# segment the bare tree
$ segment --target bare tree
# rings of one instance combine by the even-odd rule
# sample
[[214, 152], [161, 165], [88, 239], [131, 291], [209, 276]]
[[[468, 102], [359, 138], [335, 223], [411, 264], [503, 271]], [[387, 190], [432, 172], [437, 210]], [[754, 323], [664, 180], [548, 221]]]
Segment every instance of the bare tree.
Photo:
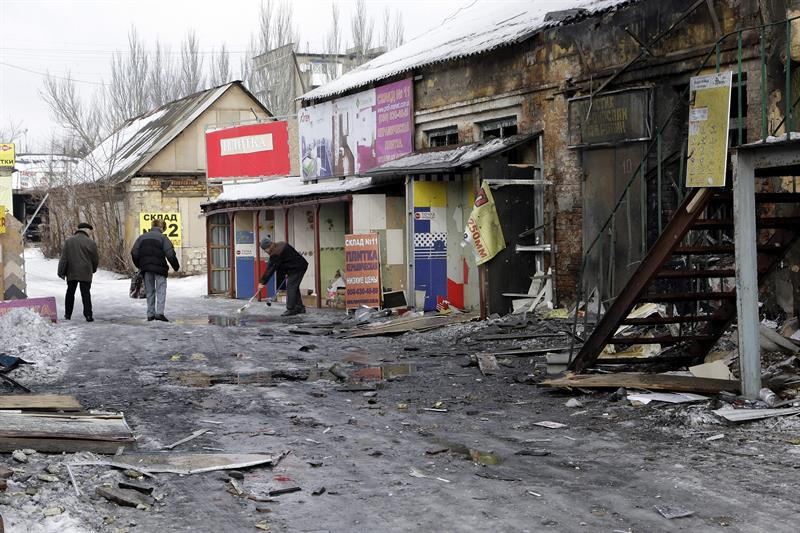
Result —
[[48, 105], [55, 120], [59, 125], [66, 129], [71, 138], [68, 142], [71, 148], [70, 153], [80, 156], [85, 156], [95, 147], [102, 137], [102, 127], [101, 108], [97, 105], [85, 105], [68, 73], [64, 78], [55, 78], [46, 76], [40, 95]]
[[177, 98], [179, 93], [178, 76], [175, 63], [172, 58], [170, 52], [170, 48], [161, 44], [160, 40], [156, 39], [155, 47], [151, 57], [148, 83], [150, 107], [153, 108], [158, 107]]
[[214, 86], [219, 86], [229, 82], [231, 79], [230, 55], [225, 44], [223, 43], [219, 50], [212, 55], [211, 70], [209, 78], [209, 85]]
[[199, 42], [194, 30], [189, 30], [181, 46], [181, 63], [179, 84], [181, 96], [185, 96], [196, 92], [201, 89], [204, 83], [203, 68], [203, 59], [199, 50]]
[[105, 104], [103, 111], [104, 126], [107, 131], [111, 131], [128, 119], [139, 115], [152, 108], [149, 87], [151, 81], [149, 60], [147, 52], [134, 26], [128, 34], [128, 53], [114, 53], [111, 64], [111, 81], [104, 92]]
[[290, 114], [294, 112], [295, 86], [295, 66], [294, 51], [299, 35], [294, 23], [292, 4], [286, 0], [277, 1], [267, 0], [260, 4], [258, 33], [252, 41], [255, 46], [253, 57], [254, 63], [248, 79], [248, 86], [273, 114], [278, 115]]
[[384, 10], [382, 16], [382, 30], [381, 35], [382, 45], [386, 50], [390, 50], [396, 48], [404, 43], [405, 37], [405, 31], [402, 13], [398, 10], [392, 10], [387, 6]]
[[27, 129], [22, 121], [14, 121], [13, 119], [9, 118], [4, 126], [0, 127], [0, 142], [5, 143], [19, 143], [24, 135], [27, 133]]
[[[340, 9], [335, 0], [331, 4], [330, 28], [325, 39], [325, 53], [330, 54], [338, 54], [342, 52], [342, 35]], [[342, 73], [338, 62], [329, 61], [325, 66], [327, 76], [328, 80], [332, 80], [336, 78]]]
[[373, 42], [375, 22], [374, 18], [368, 14], [365, 0], [356, 0], [355, 10], [351, 17], [350, 21], [351, 37], [357, 60], [359, 63], [364, 62], [368, 52], [373, 46]]

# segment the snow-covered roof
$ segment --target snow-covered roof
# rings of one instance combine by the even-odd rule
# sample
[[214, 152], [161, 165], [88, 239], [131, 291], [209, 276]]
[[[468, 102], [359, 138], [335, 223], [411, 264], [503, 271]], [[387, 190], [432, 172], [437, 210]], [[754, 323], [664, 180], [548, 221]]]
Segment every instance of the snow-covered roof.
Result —
[[230, 88], [235, 85], [242, 87], [241, 82], [235, 81], [230, 83], [198, 92], [166, 104], [127, 121], [83, 159], [76, 170], [77, 181], [88, 182], [107, 180], [113, 183], [120, 183], [131, 177], [145, 165], [169, 143], [205, 111]]
[[253, 200], [278, 200], [309, 196], [329, 195], [340, 193], [347, 193], [365, 189], [372, 186], [372, 179], [368, 177], [350, 177], [340, 180], [328, 180], [317, 183], [304, 182], [303, 178], [299, 176], [290, 176], [261, 182], [247, 183], [225, 184], [222, 193], [212, 202], [204, 205], [210, 205], [227, 202], [233, 202]]
[[418, 173], [449, 172], [461, 169], [465, 169], [484, 159], [519, 146], [534, 137], [535, 135], [520, 134], [503, 138], [497, 138], [486, 141], [458, 146], [450, 149], [435, 149], [413, 153], [388, 162], [369, 171], [370, 175], [377, 176]]
[[446, 19], [442, 24], [396, 48], [350, 71], [333, 81], [304, 94], [300, 99], [307, 100], [320, 99], [335, 95], [427, 65], [481, 53], [503, 46], [526, 40], [539, 31], [627, 4], [634, 0], [537, 0], [517, 1], [477, 0]]

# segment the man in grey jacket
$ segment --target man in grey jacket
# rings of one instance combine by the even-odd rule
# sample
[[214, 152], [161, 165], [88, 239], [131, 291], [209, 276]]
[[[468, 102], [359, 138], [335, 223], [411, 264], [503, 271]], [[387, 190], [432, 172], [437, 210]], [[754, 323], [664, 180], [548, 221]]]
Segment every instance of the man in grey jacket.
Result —
[[147, 301], [147, 320], [170, 321], [164, 316], [167, 284], [168, 262], [175, 271], [179, 271], [179, 264], [172, 242], [162, 233], [166, 226], [164, 220], [157, 219], [152, 222], [151, 230], [141, 235], [136, 241], [131, 252], [133, 264], [143, 272]]
[[90, 292], [93, 275], [98, 269], [99, 258], [96, 243], [92, 240], [90, 233], [94, 229], [89, 223], [80, 223], [74, 235], [66, 240], [63, 247], [58, 267], [58, 276], [67, 281], [67, 290], [65, 300], [65, 319], [70, 321], [73, 310], [76, 288], [80, 286], [81, 297], [83, 306], [83, 313], [87, 322], [93, 322], [93, 312]]

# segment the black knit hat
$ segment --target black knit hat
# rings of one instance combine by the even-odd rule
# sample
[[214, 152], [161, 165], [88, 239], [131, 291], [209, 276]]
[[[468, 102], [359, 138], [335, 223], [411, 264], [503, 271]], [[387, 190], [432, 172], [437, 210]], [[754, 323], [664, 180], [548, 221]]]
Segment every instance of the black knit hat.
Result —
[[79, 229], [84, 229], [93, 230], [93, 226], [92, 225], [88, 223], [82, 222], [76, 227]]

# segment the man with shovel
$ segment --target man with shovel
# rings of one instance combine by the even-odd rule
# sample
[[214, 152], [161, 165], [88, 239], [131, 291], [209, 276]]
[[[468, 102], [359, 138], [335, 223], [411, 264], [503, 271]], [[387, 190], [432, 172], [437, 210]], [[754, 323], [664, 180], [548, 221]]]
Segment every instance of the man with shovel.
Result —
[[302, 302], [299, 287], [308, 267], [308, 263], [292, 246], [285, 242], [272, 242], [271, 238], [263, 237], [260, 243], [261, 249], [265, 251], [269, 257], [267, 270], [259, 280], [258, 292], [262, 290], [276, 271], [279, 278], [286, 276], [287, 303], [286, 310], [281, 316], [290, 316], [305, 313], [306, 309]]

